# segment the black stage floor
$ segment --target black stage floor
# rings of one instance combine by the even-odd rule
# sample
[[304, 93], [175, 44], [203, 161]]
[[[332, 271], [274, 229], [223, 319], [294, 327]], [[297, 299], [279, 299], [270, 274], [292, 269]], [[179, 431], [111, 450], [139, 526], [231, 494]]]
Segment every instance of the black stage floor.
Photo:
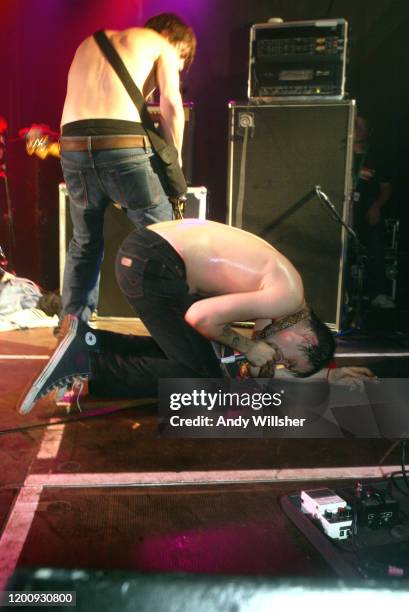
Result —
[[[302, 487], [325, 483], [325, 487], [369, 477], [380, 477], [387, 467], [400, 463], [397, 448], [385, 456], [394, 441], [377, 439], [162, 439], [158, 435], [156, 403], [142, 402], [103, 402], [95, 410], [112, 408], [113, 413], [96, 415], [89, 411], [68, 415], [49, 398], [43, 399], [26, 419], [15, 412], [15, 403], [23, 383], [55, 345], [51, 329], [2, 333], [1, 364], [0, 431], [0, 457], [2, 468], [0, 474], [0, 591], [17, 567], [36, 567], [77, 568], [247, 575], [318, 577], [332, 576], [333, 572], [312, 546], [286, 518], [279, 505], [278, 498]], [[409, 360], [407, 335], [382, 336], [344, 337], [339, 341], [339, 359], [346, 364], [369, 364], [379, 376], [407, 377]], [[52, 424], [63, 419], [70, 422]]]

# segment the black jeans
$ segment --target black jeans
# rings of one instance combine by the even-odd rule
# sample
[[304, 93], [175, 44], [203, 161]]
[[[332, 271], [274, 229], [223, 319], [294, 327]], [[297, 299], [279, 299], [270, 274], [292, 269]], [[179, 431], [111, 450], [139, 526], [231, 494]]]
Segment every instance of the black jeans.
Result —
[[354, 226], [358, 234], [359, 239], [366, 249], [367, 262], [366, 271], [366, 279], [365, 288], [366, 292], [371, 299], [378, 295], [387, 293], [387, 280], [385, 270], [384, 245], [384, 223], [382, 219], [375, 225], [370, 225], [367, 219], [367, 212], [370, 206], [363, 207], [359, 202], [354, 211]]
[[223, 374], [211, 343], [185, 322], [184, 315], [188, 309], [200, 296], [189, 294], [184, 262], [170, 244], [153, 231], [143, 228], [131, 233], [122, 244], [117, 254], [116, 267], [116, 276], [120, 288], [150, 333], [152, 337], [124, 336], [107, 332], [101, 334], [101, 352], [92, 354], [92, 381], [91, 388], [93, 393], [118, 394], [125, 396], [152, 396], [157, 394], [158, 378], [220, 378]]

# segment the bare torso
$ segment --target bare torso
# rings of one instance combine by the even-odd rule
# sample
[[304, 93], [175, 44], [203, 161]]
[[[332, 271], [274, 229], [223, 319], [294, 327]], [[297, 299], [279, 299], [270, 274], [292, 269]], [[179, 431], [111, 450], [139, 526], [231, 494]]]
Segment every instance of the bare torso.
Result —
[[188, 286], [191, 292], [206, 296], [212, 296], [248, 292], [268, 292], [279, 285], [283, 287], [289, 310], [296, 311], [304, 301], [302, 278], [290, 261], [272, 246], [260, 238], [243, 230], [215, 222], [186, 219], [182, 221], [171, 221], [148, 226], [151, 230], [159, 234], [172, 245], [185, 262]]
[[[127, 92], [100, 50], [93, 38], [89, 36], [78, 48], [69, 71], [66, 97], [61, 121], [61, 125], [74, 121], [85, 119], [104, 118], [119, 119], [140, 122], [139, 114]], [[156, 86], [155, 63], [164, 50], [174, 55], [175, 51], [163, 37], [150, 29], [138, 28], [131, 28], [123, 31], [105, 31], [119, 53], [135, 82], [146, 98], [152, 93]]]

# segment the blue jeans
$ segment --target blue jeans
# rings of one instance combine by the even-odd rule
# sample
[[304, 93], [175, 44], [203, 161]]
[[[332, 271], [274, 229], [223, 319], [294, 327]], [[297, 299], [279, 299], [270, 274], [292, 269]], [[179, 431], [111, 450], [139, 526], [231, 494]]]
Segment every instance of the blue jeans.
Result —
[[190, 294], [186, 281], [185, 265], [179, 255], [161, 236], [147, 229], [132, 231], [119, 248], [116, 264], [117, 281], [122, 291], [151, 334], [151, 338], [134, 336], [126, 336], [109, 332], [98, 332], [99, 342], [99, 352], [91, 352], [91, 375], [90, 392], [100, 395], [113, 395], [143, 397], [156, 395], [159, 378], [221, 378], [223, 374], [211, 342], [186, 323], [184, 317], [189, 306], [202, 297]]
[[103, 235], [104, 214], [107, 206], [113, 203], [120, 203], [124, 211], [137, 228], [153, 223], [172, 219], [172, 208], [163, 187], [164, 177], [161, 162], [150, 148], [121, 149], [62, 152], [61, 163], [70, 201], [70, 211], [73, 227], [73, 237], [70, 243], [66, 259], [63, 286], [61, 319], [67, 314], [74, 314], [86, 323], [97, 306], [99, 289], [99, 274], [104, 252]]

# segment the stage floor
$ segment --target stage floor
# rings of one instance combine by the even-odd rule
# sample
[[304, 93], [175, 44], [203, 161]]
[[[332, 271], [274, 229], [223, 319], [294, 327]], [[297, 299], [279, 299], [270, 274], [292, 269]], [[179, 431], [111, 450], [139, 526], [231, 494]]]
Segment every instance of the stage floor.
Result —
[[[327, 439], [163, 439], [158, 436], [156, 401], [101, 402], [80, 413], [67, 414], [64, 408], [57, 408], [50, 396], [41, 400], [30, 415], [23, 417], [15, 411], [16, 401], [28, 377], [47, 357], [56, 344], [51, 329], [36, 329], [1, 333], [0, 462], [0, 590], [16, 567], [32, 566], [127, 569], [147, 571], [180, 571], [246, 575], [303, 576], [328, 576], [332, 572], [310, 545], [284, 515], [278, 503], [280, 496], [320, 481], [329, 486], [338, 478], [351, 479], [380, 476], [388, 469], [377, 466], [393, 442], [387, 440]], [[390, 350], [404, 352], [405, 338], [401, 337], [401, 348], [391, 338], [375, 339], [345, 339], [339, 344], [342, 363], [371, 364], [378, 375], [404, 376], [408, 369], [408, 357], [394, 357]], [[122, 332], [144, 333], [141, 323], [129, 321], [98, 321], [98, 326]], [[395, 450], [385, 460], [386, 465], [397, 465], [399, 458]], [[376, 352], [376, 357], [365, 357], [369, 351]]]

